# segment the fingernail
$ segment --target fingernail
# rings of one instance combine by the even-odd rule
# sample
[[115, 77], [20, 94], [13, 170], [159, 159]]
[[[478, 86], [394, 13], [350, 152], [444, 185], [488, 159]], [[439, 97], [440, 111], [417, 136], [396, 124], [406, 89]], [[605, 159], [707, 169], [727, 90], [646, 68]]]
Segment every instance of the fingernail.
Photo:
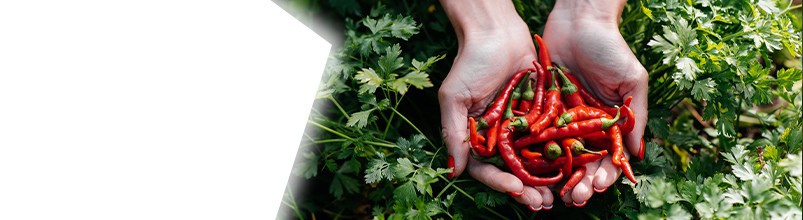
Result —
[[514, 197], [518, 197], [523, 195], [523, 191], [521, 192], [508, 192], [509, 195]]
[[455, 165], [454, 158], [451, 156], [450, 155], [448, 161], [447, 165], [449, 169], [450, 167], [452, 170], [448, 175], [449, 180], [454, 178], [455, 171], [454, 169]]
[[543, 206], [542, 205], [543, 209], [548, 210], [550, 210], [554, 207], [550, 204], [549, 206]]
[[582, 202], [584, 203], [579, 204], [575, 202], [575, 203], [572, 204], [577, 207], [582, 207], [586, 205], [587, 203], [587, 201]]
[[643, 160], [644, 158], [644, 154], [646, 150], [645, 143], [644, 139], [642, 137], [640, 145], [639, 150], [638, 156], [639, 160]]
[[539, 208], [534, 208], [533, 206], [529, 205], [528, 208], [529, 209], [534, 212], [537, 212], [541, 210], [540, 206]]
[[593, 190], [597, 193], [601, 193], [606, 191], [607, 189], [607, 187], [606, 187], [602, 189], [598, 189], [595, 187], [593, 187]]

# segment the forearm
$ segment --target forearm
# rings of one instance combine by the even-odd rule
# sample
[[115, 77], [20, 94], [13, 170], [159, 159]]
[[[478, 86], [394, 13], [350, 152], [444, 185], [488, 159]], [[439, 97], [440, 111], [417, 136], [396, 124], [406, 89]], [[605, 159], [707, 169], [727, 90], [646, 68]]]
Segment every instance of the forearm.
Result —
[[626, 0], [613, 0], [609, 1], [587, 0], [557, 0], [553, 9], [552, 13], [562, 13], [568, 18], [578, 21], [585, 20], [592, 20], [599, 22], [612, 24], [618, 26], [622, 11], [626, 3]]
[[522, 26], [523, 22], [516, 11], [511, 1], [506, 0], [473, 1], [457, 0], [441, 0], [441, 3], [454, 28], [461, 45], [465, 39], [474, 36], [493, 31], [503, 31], [507, 28]]

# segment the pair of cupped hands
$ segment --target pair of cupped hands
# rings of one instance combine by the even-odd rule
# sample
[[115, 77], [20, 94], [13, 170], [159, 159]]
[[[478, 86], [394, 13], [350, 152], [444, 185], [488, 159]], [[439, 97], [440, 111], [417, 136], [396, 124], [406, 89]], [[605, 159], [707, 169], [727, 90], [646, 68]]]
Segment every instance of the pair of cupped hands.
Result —
[[[595, 192], [602, 192], [616, 182], [621, 173], [620, 169], [612, 164], [610, 155], [599, 161], [586, 164], [586, 175], [572, 191], [556, 199], [548, 186], [533, 187], [524, 185], [517, 177], [494, 166], [473, 159], [468, 144], [464, 140], [468, 135], [467, 116], [479, 117], [500, 89], [517, 71], [534, 67], [532, 62], [538, 58], [528, 27], [515, 12], [508, 15], [495, 15], [494, 24], [476, 28], [468, 28], [455, 23], [466, 22], [454, 17], [459, 13], [450, 13], [448, 4], [444, 4], [457, 33], [460, 47], [451, 70], [439, 89], [439, 98], [442, 120], [443, 132], [450, 157], [454, 160], [454, 170], [451, 175], [455, 177], [467, 171], [474, 178], [495, 190], [509, 194], [518, 202], [528, 206], [532, 210], [550, 209], [557, 199], [561, 200], [568, 205], [583, 206]], [[635, 130], [624, 137], [624, 142], [630, 153], [638, 150], [646, 123], [648, 78], [647, 72], [630, 50], [618, 29], [618, 14], [603, 16], [583, 16], [573, 9], [562, 9], [556, 5], [548, 18], [543, 36], [553, 62], [569, 68], [591, 92], [608, 105], [622, 104], [624, 97], [633, 96], [631, 107], [637, 114]]]

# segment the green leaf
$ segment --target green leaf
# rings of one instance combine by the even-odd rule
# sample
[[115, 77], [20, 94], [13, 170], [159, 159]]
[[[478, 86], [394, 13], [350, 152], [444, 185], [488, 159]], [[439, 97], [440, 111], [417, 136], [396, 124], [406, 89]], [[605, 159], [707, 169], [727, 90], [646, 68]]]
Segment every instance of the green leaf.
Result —
[[485, 207], [495, 207], [498, 205], [504, 204], [506, 201], [507, 195], [499, 193], [495, 191], [489, 191], [487, 192], [480, 192], [475, 194], [475, 202], [477, 206], [478, 209], [481, 209]]
[[669, 126], [667, 122], [664, 119], [660, 118], [650, 118], [648, 121], [647, 126], [649, 130], [655, 137], [660, 138], [666, 138], [669, 134]]
[[397, 152], [402, 155], [407, 156], [417, 162], [426, 159], [426, 152], [422, 149], [424, 145], [424, 140], [425, 140], [424, 136], [420, 134], [417, 134], [412, 136], [413, 137], [409, 140], [402, 137], [399, 137], [396, 143], [399, 147]]
[[650, 10], [647, 6], [646, 8], [643, 1], [639, 1], [642, 12], [643, 13], [651, 20], [655, 20], [652, 14], [652, 10]]
[[742, 163], [744, 164], [737, 165], [735, 164], [731, 166], [733, 170], [733, 174], [737, 177], [743, 181], [747, 181], [755, 179], [757, 175], [753, 169], [753, 167], [750, 163], [746, 162]]
[[415, 171], [415, 167], [414, 166], [410, 160], [406, 158], [399, 158], [398, 157], [396, 166], [394, 166], [393, 171], [393, 176], [399, 179], [406, 179], [407, 176]]
[[432, 189], [431, 184], [438, 181], [437, 175], [438, 175], [436, 171], [432, 169], [427, 167], [423, 167], [418, 170], [413, 176], [410, 180], [416, 183], [416, 189], [422, 194], [428, 195], [432, 196]]
[[685, 220], [692, 219], [693, 216], [689, 213], [680, 205], [676, 203], [671, 205], [669, 210], [666, 216], [667, 216], [666, 220]]
[[699, 44], [696, 38], [696, 32], [691, 28], [686, 20], [682, 18], [677, 20], [670, 16], [667, 17], [673, 22], [672, 26], [662, 26], [664, 35], [656, 35], [649, 41], [647, 45], [653, 48], [654, 51], [663, 53], [664, 55], [663, 64], [668, 64], [675, 61], [678, 55], [689, 47]]
[[445, 58], [446, 54], [441, 54], [443, 55], [430, 57], [424, 62], [422, 62], [415, 59], [412, 60], [412, 70], [415, 70], [421, 72], [425, 72], [430, 66], [436, 62]]
[[412, 71], [401, 78], [394, 80], [391, 84], [391, 88], [396, 91], [403, 95], [407, 92], [408, 86], [409, 85], [415, 86], [416, 88], [421, 89], [431, 87], [433, 86], [426, 73], [416, 71]]
[[655, 208], [662, 206], [665, 204], [673, 204], [679, 200], [676, 189], [674, 185], [662, 179], [655, 179], [653, 183], [649, 192], [647, 193], [646, 202], [650, 207]]
[[346, 126], [351, 127], [364, 128], [367, 124], [368, 123], [370, 118], [370, 113], [374, 110], [373, 108], [368, 110], [357, 112], [351, 115], [347, 123], [346, 122]]
[[406, 17], [397, 17], [392, 23], [389, 28], [389, 30], [392, 36], [398, 38], [405, 40], [405, 41], [413, 35], [418, 33], [418, 28], [415, 21], [410, 17], [404, 16]]
[[793, 90], [793, 86], [795, 82], [801, 81], [803, 77], [803, 71], [800, 70], [802, 69], [792, 68], [786, 68], [780, 70], [776, 72], [776, 77], [778, 82], [778, 86], [784, 88], [784, 89], [789, 91]]
[[366, 92], [375, 93], [376, 89], [380, 87], [384, 80], [371, 68], [366, 68], [368, 69], [363, 68], [363, 69], [359, 71], [354, 77], [354, 79], [359, 81], [362, 85], [360, 86], [359, 93], [364, 93]]
[[401, 53], [401, 49], [399, 44], [395, 44], [387, 48], [385, 55], [381, 56], [378, 60], [378, 67], [381, 73], [387, 76], [394, 73], [398, 69], [404, 66], [403, 57], [399, 57]]
[[382, 32], [384, 30], [392, 23], [390, 14], [385, 14], [384, 17], [380, 18], [377, 20], [370, 18], [365, 18], [363, 21], [363, 25], [367, 27], [373, 34], [378, 34]]
[[673, 79], [681, 89], [690, 88], [694, 82], [697, 78], [697, 73], [702, 72], [697, 66], [695, 62], [691, 59], [687, 57], [684, 57], [677, 60], [676, 65], [677, 69], [681, 71], [674, 73], [672, 77]]
[[779, 166], [783, 167], [785, 170], [789, 172], [791, 176], [800, 177], [801, 177], [801, 173], [803, 173], [803, 153], [800, 152], [802, 151], [798, 151], [797, 154], [787, 154], [787, 158], [783, 159], [779, 164]]
[[341, 198], [345, 190], [347, 193], [352, 194], [358, 192], [360, 184], [357, 180], [351, 177], [344, 174], [337, 172], [339, 173], [335, 173], [335, 174], [329, 189], [329, 192], [337, 198]]
[[715, 89], [716, 84], [715, 81], [711, 80], [710, 78], [706, 78], [706, 79], [694, 81], [694, 84], [692, 88], [691, 92], [695, 99], [700, 100], [709, 100], [711, 99], [711, 95], [716, 92]]
[[293, 172], [295, 175], [302, 176], [307, 179], [309, 179], [316, 176], [318, 171], [318, 162], [319, 160], [317, 156], [314, 152], [307, 151], [302, 154], [302, 156], [304, 159], [294, 166]]
[[380, 156], [380, 158], [375, 158], [371, 160], [368, 164], [368, 169], [366, 169], [366, 173], [364, 177], [367, 184], [371, 184], [376, 183], [384, 179], [390, 181], [394, 177], [390, 171], [390, 164], [384, 160], [384, 156]]
[[414, 184], [412, 181], [408, 181], [393, 190], [394, 200], [405, 201], [414, 201], [416, 197], [415, 188]]

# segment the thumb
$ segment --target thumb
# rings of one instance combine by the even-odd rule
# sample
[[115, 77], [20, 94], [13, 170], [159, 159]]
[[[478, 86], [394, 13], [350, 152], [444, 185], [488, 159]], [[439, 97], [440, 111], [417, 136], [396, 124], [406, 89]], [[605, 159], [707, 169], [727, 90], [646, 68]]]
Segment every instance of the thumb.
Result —
[[441, 118], [442, 130], [447, 149], [450, 156], [449, 163], [454, 166], [454, 171], [448, 176], [451, 178], [458, 176], [464, 171], [469, 157], [469, 144], [465, 141], [468, 136], [467, 129], [467, 107], [466, 103], [469, 96], [462, 91], [452, 91], [445, 87], [441, 87], [438, 95], [441, 114]]
[[647, 111], [648, 101], [647, 99], [648, 95], [648, 75], [644, 67], [637, 63], [634, 73], [635, 78], [634, 87], [622, 97], [632, 96], [633, 98], [630, 106], [635, 114], [635, 125], [631, 133], [625, 135], [624, 141], [630, 153], [639, 158], [643, 158], [644, 153], [640, 146], [642, 142], [641, 142], [645, 129], [648, 117]]

